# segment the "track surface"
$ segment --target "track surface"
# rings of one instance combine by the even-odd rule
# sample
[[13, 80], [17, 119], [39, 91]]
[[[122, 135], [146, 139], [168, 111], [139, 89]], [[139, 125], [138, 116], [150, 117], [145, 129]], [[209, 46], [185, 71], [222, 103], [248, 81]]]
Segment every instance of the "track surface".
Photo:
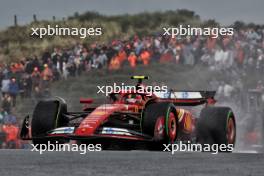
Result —
[[223, 153], [215, 155], [208, 153], [177, 153], [173, 155], [166, 152], [130, 151], [132, 152], [115, 151], [91, 152], [81, 156], [78, 152], [47, 152], [41, 155], [36, 152], [32, 152], [28, 150], [0, 150], [0, 176], [57, 176], [73, 176], [80, 175], [87, 176], [91, 175], [95, 176], [98, 175], [119, 176], [142, 175], [151, 176], [155, 175], [162, 176], [160, 175], [199, 176], [223, 176], [227, 175], [238, 176], [264, 176], [264, 154], [232, 153], [233, 154]]

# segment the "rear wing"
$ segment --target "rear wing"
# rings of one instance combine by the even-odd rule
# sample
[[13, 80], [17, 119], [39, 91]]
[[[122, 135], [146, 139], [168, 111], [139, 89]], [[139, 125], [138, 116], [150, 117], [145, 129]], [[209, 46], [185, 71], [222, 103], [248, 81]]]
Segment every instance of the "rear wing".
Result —
[[214, 98], [214, 97], [216, 93], [215, 91], [177, 91], [169, 90], [171, 91], [158, 92], [154, 92], [155, 96], [156, 96], [162, 100], [160, 101], [169, 101], [179, 106], [192, 106], [199, 105], [207, 103], [208, 104], [213, 104], [216, 102]]

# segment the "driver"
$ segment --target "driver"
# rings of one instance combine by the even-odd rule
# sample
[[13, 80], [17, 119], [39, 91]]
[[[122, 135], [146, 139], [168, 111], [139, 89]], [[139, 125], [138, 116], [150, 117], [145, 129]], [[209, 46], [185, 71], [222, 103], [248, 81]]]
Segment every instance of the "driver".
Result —
[[137, 94], [129, 94], [126, 99], [126, 102], [130, 104], [135, 104], [140, 103], [138, 104], [143, 104], [143, 99], [141, 95]]

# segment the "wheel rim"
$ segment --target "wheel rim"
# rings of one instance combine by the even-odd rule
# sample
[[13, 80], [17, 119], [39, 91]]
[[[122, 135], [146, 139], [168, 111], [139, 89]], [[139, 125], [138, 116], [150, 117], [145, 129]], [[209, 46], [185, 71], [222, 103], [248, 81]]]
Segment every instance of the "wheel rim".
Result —
[[168, 122], [168, 133], [169, 141], [172, 143], [175, 141], [177, 133], [177, 125], [175, 116], [173, 112], [170, 112]]
[[164, 136], [164, 127], [165, 121], [164, 119], [166, 118], [162, 117], [159, 117], [156, 121], [154, 132], [154, 139], [157, 140], [162, 140]]
[[228, 120], [227, 127], [227, 136], [228, 144], [234, 144], [235, 138], [235, 124], [233, 118], [229, 118]]

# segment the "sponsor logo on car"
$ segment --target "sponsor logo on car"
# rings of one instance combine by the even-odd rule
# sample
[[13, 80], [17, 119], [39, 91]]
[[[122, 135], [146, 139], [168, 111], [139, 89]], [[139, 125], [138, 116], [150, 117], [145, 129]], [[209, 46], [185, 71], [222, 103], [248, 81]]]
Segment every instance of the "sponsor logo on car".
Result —
[[74, 131], [75, 127], [60, 127], [62, 128], [57, 128], [53, 130], [52, 130], [50, 134], [72, 134]]
[[101, 132], [101, 134], [107, 134], [112, 135], [110, 134], [115, 135], [124, 135], [131, 136], [131, 135], [128, 130], [120, 128], [114, 128], [108, 127], [104, 127]]

